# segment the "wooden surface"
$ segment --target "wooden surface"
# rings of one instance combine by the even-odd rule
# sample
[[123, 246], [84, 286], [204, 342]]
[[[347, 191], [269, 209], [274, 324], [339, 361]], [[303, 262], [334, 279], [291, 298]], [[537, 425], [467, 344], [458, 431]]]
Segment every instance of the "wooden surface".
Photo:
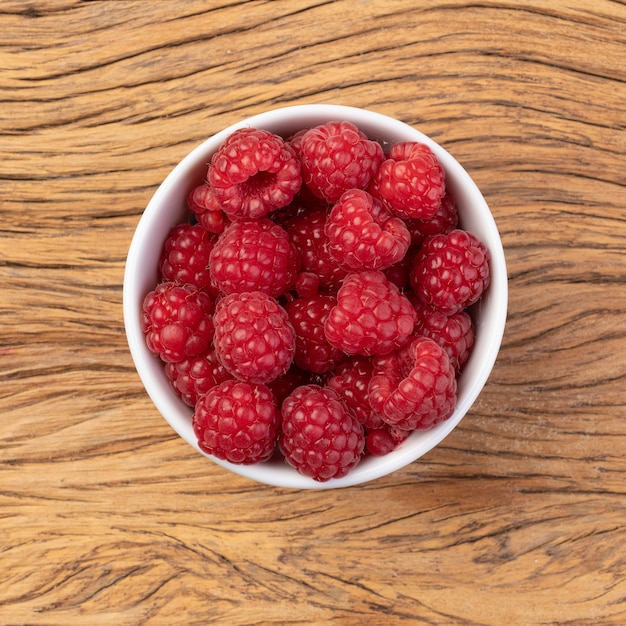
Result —
[[[547, 625], [626, 624], [626, 174], [626, 3], [616, 0], [358, 1], [154, 1], [3, 0], [0, 6], [0, 274], [0, 624], [80, 624], [392, 624]], [[121, 309], [125, 255], [142, 210], [162, 179], [189, 150], [226, 125], [274, 106], [321, 101], [365, 107], [400, 118], [433, 137], [462, 162], [482, 189], [501, 230], [510, 273], [510, 313], [501, 354], [485, 390], [459, 428], [427, 456], [395, 474], [360, 487], [314, 493], [261, 486], [231, 474], [201, 457], [173, 433], [144, 392], [127, 349]]]

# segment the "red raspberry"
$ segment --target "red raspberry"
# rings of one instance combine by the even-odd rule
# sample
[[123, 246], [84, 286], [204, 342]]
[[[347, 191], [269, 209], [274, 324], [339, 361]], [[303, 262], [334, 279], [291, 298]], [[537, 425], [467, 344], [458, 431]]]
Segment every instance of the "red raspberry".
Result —
[[367, 452], [376, 456], [382, 456], [391, 452], [402, 442], [408, 437], [411, 431], [403, 430], [396, 427], [385, 424], [383, 427], [372, 430], [367, 433], [365, 445]]
[[292, 201], [302, 184], [299, 162], [293, 149], [278, 136], [266, 131], [252, 128], [243, 128], [232, 133], [212, 158], [208, 171], [207, 178], [216, 199], [224, 212], [233, 219], [258, 218], [287, 205]]
[[208, 269], [209, 257], [214, 245], [214, 238], [199, 224], [192, 225], [188, 224], [178, 224], [170, 232], [165, 242], [159, 266], [161, 275], [161, 282], [175, 282], [179, 284], [191, 284], [214, 295], [211, 284], [211, 276]]
[[401, 142], [393, 145], [371, 181], [368, 190], [373, 196], [382, 200], [399, 218], [431, 219], [438, 210], [445, 192], [445, 175], [442, 166], [428, 146], [417, 142]]
[[224, 229], [227, 223], [227, 219], [215, 197], [209, 184], [204, 183], [194, 188], [187, 196], [187, 205], [194, 214], [199, 223], [209, 232], [217, 234], [221, 233]]
[[324, 199], [330, 203], [336, 202], [343, 193], [350, 189], [365, 189], [384, 157], [382, 147], [376, 142], [371, 140], [352, 123], [345, 121], [332, 121], [308, 130], [299, 141], [300, 154], [304, 184], [316, 196]]
[[270, 382], [287, 371], [292, 363], [295, 351], [295, 332], [284, 309], [273, 298], [262, 292], [231, 293], [218, 301], [214, 315], [215, 333], [214, 343], [218, 357], [226, 369], [237, 379], [260, 383]]
[[335, 391], [315, 385], [304, 385], [293, 391], [282, 403], [282, 424], [278, 442], [280, 450], [288, 463], [302, 474], [321, 482], [345, 476], [360, 461], [364, 448], [364, 428], [339, 399]]
[[311, 374], [301, 369], [294, 364], [292, 364], [288, 371], [284, 374], [273, 380], [267, 383], [268, 388], [273, 392], [279, 407], [287, 396], [298, 387], [311, 382]]
[[326, 373], [345, 358], [344, 352], [331, 345], [326, 338], [324, 331], [324, 324], [332, 307], [336, 305], [336, 298], [330, 295], [316, 295], [311, 297], [294, 299], [285, 306], [291, 323], [296, 333], [296, 348], [294, 360], [299, 367], [307, 371], [319, 374]]
[[331, 256], [328, 247], [328, 239], [324, 231], [327, 215], [326, 210], [319, 210], [305, 213], [289, 220], [285, 225], [290, 238], [300, 252], [301, 270], [313, 273], [319, 277], [319, 287], [333, 291], [337, 289], [348, 272]]
[[404, 221], [411, 236], [411, 244], [415, 246], [420, 245], [426, 237], [438, 234], [447, 234], [456, 228], [458, 224], [458, 213], [455, 201], [451, 194], [447, 193], [442, 200], [441, 205], [433, 217], [424, 220], [416, 219], [409, 219]]
[[455, 229], [446, 235], [435, 235], [426, 239], [416, 256], [410, 277], [411, 286], [421, 301], [450, 315], [476, 303], [490, 283], [489, 260], [488, 250], [476, 236], [464, 230]]
[[384, 269], [401, 260], [407, 252], [410, 242], [410, 235], [403, 221], [395, 216], [378, 201], [365, 191], [353, 189], [343, 193], [330, 212], [325, 225], [325, 232], [329, 241], [329, 252], [340, 264], [354, 270], [365, 269]]
[[212, 388], [198, 401], [193, 418], [193, 426], [200, 448], [206, 453], [235, 464], [251, 464], [266, 461], [271, 457], [274, 451], [280, 417], [273, 394], [265, 385], [232, 380], [227, 380]]
[[164, 282], [146, 295], [143, 304], [142, 322], [148, 349], [166, 362], [179, 362], [189, 357], [199, 356], [207, 351], [215, 334], [212, 318], [212, 300], [208, 294], [191, 285], [179, 285], [173, 282]]
[[347, 276], [337, 294], [337, 304], [330, 312], [325, 324], [325, 330], [328, 341], [348, 354], [360, 354], [364, 355], [385, 354], [405, 344], [413, 331], [415, 312], [409, 300], [385, 276], [381, 271], [367, 270]]
[[262, 291], [271, 296], [277, 297], [293, 286], [300, 263], [299, 253], [284, 229], [267, 218], [261, 218], [257, 220], [236, 221], [230, 224], [217, 240], [210, 255], [209, 264], [210, 273], [216, 285], [226, 294], [237, 292]]
[[381, 417], [372, 408], [369, 402], [368, 391], [368, 386], [374, 371], [371, 358], [363, 356], [355, 356], [338, 366], [326, 383], [329, 388], [334, 390], [366, 429], [375, 429], [383, 427], [384, 423]]
[[451, 315], [447, 315], [422, 303], [417, 299], [413, 302], [417, 315], [417, 319], [414, 334], [432, 339], [446, 351], [451, 363], [457, 371], [461, 370], [469, 358], [475, 339], [474, 325], [470, 316], [466, 311], [460, 311]]
[[177, 363], [166, 363], [165, 372], [174, 390], [188, 406], [194, 407], [199, 397], [207, 393], [211, 388], [224, 381], [233, 378], [218, 360], [215, 349], [211, 346], [206, 354], [198, 357], [192, 357]]
[[456, 383], [455, 372], [444, 349], [429, 338], [417, 337], [406, 346], [398, 351], [374, 359], [374, 372], [369, 387], [369, 397], [372, 408], [380, 414], [385, 422], [405, 430], [428, 429], [451, 416], [454, 410], [456, 401]]

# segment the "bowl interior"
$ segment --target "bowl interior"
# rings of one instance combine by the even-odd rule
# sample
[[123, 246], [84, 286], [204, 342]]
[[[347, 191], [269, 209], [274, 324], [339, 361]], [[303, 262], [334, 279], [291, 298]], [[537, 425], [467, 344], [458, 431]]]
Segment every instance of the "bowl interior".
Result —
[[161, 362], [147, 350], [141, 327], [141, 308], [144, 297], [156, 285], [158, 262], [163, 244], [171, 228], [187, 217], [186, 198], [189, 191], [203, 179], [212, 154], [234, 130], [247, 126], [261, 128], [286, 137], [300, 129], [335, 120], [352, 121], [371, 138], [386, 143], [401, 141], [419, 141], [430, 146], [446, 170], [446, 184], [456, 199], [460, 216], [460, 226], [475, 233], [489, 249], [491, 258], [491, 284], [476, 307], [476, 339], [472, 353], [458, 382], [458, 399], [455, 412], [449, 419], [428, 431], [412, 433], [397, 449], [382, 457], [366, 456], [346, 477], [320, 483], [302, 475], [279, 459], [256, 465], [235, 465], [210, 456], [214, 462], [238, 474], [266, 484], [283, 487], [315, 489], [344, 487], [370, 481], [401, 468], [419, 458], [443, 440], [461, 420], [473, 404], [486, 382], [495, 362], [504, 331], [508, 300], [506, 266], [501, 240], [493, 217], [480, 191], [462, 166], [443, 148], [413, 127], [379, 113], [340, 105], [302, 105], [273, 110], [250, 118], [223, 130], [198, 146], [176, 166], [157, 190], [142, 215], [130, 246], [125, 269], [123, 295], [124, 321], [130, 350], [138, 373], [155, 406], [176, 432], [202, 455], [191, 426], [192, 409], [184, 404], [172, 390]]

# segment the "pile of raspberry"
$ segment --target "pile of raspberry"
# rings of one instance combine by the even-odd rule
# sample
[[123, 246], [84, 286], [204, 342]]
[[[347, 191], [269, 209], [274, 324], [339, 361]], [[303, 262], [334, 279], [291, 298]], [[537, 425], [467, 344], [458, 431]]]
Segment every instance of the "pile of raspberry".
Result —
[[489, 253], [475, 234], [459, 228], [456, 200], [446, 188], [445, 171], [430, 148], [419, 142], [402, 142], [384, 146], [347, 121], [333, 121], [283, 137], [257, 128], [243, 128], [232, 133], [212, 157], [204, 180], [198, 181], [187, 197], [188, 219], [172, 229], [164, 245], [158, 269], [159, 281], [143, 302], [143, 326], [148, 349], [162, 360], [173, 389], [193, 411], [193, 427], [202, 451], [231, 463], [254, 464], [281, 457], [299, 472], [320, 482], [345, 476], [365, 455], [384, 455], [397, 448], [413, 431], [428, 429], [449, 418], [455, 409], [458, 379], [470, 355], [476, 334], [471, 310], [489, 285]]

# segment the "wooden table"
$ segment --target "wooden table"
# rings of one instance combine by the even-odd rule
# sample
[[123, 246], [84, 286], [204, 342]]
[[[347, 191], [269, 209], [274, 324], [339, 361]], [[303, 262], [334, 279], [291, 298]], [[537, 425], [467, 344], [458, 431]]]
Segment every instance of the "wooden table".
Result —
[[[488, 2], [292, 0], [287, 2], [4, 0], [0, 8], [0, 313], [0, 624], [81, 624], [362, 624], [581, 625], [626, 623], [626, 175], [626, 4], [617, 0], [496, 0]], [[510, 273], [510, 312], [501, 354], [485, 390], [463, 422], [438, 448], [403, 470], [360, 487], [316, 492], [265, 487], [229, 473], [196, 453], [171, 430], [147, 397], [128, 353], [121, 308], [125, 255], [142, 210], [163, 178], [186, 153], [220, 128], [274, 106], [326, 102], [365, 107], [402, 119], [437, 140], [464, 165], [482, 189], [501, 230]]]

